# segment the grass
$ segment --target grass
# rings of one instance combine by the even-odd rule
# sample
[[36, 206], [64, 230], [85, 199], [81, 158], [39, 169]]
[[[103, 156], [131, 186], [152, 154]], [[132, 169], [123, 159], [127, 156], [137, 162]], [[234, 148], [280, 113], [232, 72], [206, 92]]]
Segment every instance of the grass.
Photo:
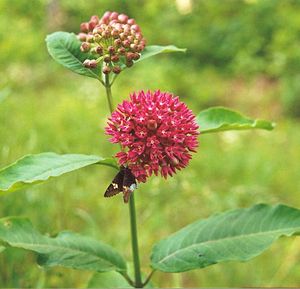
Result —
[[[250, 206], [256, 203], [283, 203], [300, 208], [299, 193], [300, 189], [299, 166], [300, 152], [299, 148], [300, 136], [298, 121], [283, 118], [277, 109], [276, 86], [269, 86], [263, 91], [255, 83], [235, 85], [236, 81], [218, 79], [219, 83], [213, 87], [207, 86], [207, 80], [211, 79], [211, 74], [206, 72], [177, 83], [175, 71], [164, 80], [169, 63], [162, 57], [163, 68], [157, 70], [154, 62], [149, 61], [147, 69], [138, 67], [132, 70], [132, 78], [128, 78], [129, 72], [121, 74], [114, 89], [115, 103], [126, 97], [130, 91], [147, 87], [154, 89], [158, 87], [180, 94], [192, 109], [196, 112], [209, 103], [225, 104], [242, 109], [243, 113], [257, 117], [271, 118], [279, 124], [274, 131], [230, 132], [200, 136], [201, 144], [189, 167], [166, 181], [155, 177], [146, 184], [141, 184], [136, 194], [141, 257], [144, 271], [149, 271], [149, 256], [153, 243], [193, 221], [227, 209]], [[104, 91], [96, 81], [71, 74], [53, 64], [49, 62], [25, 75], [23, 84], [10, 80], [8, 95], [0, 100], [0, 163], [3, 167], [25, 154], [52, 151], [59, 153], [84, 153], [108, 156], [117, 152], [118, 146], [111, 147], [104, 135], [104, 128], [108, 114]], [[119, 196], [108, 200], [102, 197], [115, 172], [109, 168], [96, 166], [67, 175], [43, 185], [1, 197], [0, 216], [21, 215], [27, 216], [40, 231], [53, 235], [62, 230], [71, 230], [98, 238], [115, 247], [131, 261], [129, 231], [128, 209]], [[156, 273], [152, 281], [162, 287], [202, 287], [295, 286], [300, 285], [300, 240], [295, 238], [280, 240], [260, 256], [246, 263], [226, 263], [181, 274], [170, 274]], [[0, 255], [0, 287], [85, 287], [91, 276], [91, 272], [78, 272], [61, 268], [41, 269], [36, 264], [34, 254], [14, 249], [8, 249]], [[216, 97], [211, 100], [198, 98], [206, 91], [208, 95], [216, 93]], [[232, 91], [232, 100], [223, 96]], [[254, 108], [261, 103], [258, 113]], [[228, 90], [222, 92], [218, 85]], [[203, 75], [203, 84], [198, 82]], [[42, 74], [47, 67], [48, 74]], [[148, 75], [149, 68], [154, 74]], [[267, 98], [262, 99], [264, 92]]]

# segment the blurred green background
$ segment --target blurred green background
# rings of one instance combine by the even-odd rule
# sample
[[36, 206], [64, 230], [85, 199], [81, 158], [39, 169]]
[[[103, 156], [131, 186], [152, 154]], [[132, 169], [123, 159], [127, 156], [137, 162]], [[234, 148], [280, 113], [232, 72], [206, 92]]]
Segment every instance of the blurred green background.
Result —
[[[123, 12], [135, 18], [140, 25], [149, 44], [172, 44], [188, 48], [187, 53], [158, 56], [136, 65], [119, 76], [113, 89], [116, 104], [135, 90], [159, 88], [179, 95], [196, 112], [213, 105], [224, 105], [239, 110], [247, 115], [273, 120], [278, 124], [274, 131], [230, 132], [200, 137], [200, 148], [188, 168], [166, 181], [159, 178], [153, 178], [146, 184], [141, 184], [136, 194], [141, 255], [144, 272], [149, 272], [149, 254], [153, 243], [193, 221], [227, 209], [250, 206], [258, 202], [275, 203], [279, 202], [300, 208], [299, 132], [300, 102], [300, 0], [239, 0], [150, 0], [113, 1], [109, 0], [31, 0], [0, 0], [0, 166], [5, 166], [25, 154], [52, 151], [59, 153], [82, 153], [109, 156], [117, 151], [117, 145], [112, 148], [103, 132], [108, 112], [104, 91], [97, 81], [74, 74], [53, 61], [47, 53], [44, 39], [47, 34], [59, 30], [78, 33], [79, 24], [94, 14], [102, 15], [107, 9]], [[91, 167], [62, 177], [47, 184], [1, 197], [0, 216], [28, 216], [40, 231], [53, 235], [62, 230], [68, 229], [101, 239], [115, 247], [131, 261], [129, 232], [128, 209], [119, 197], [105, 200], [103, 194], [115, 172], [108, 168]], [[246, 263], [227, 263], [181, 274], [155, 273], [153, 283], [162, 287], [283, 286], [300, 286], [300, 240], [295, 238], [281, 239], [262, 255]], [[8, 249], [0, 255], [0, 287], [85, 287], [92, 273], [59, 268], [43, 270], [35, 264], [35, 255], [22, 250]]]

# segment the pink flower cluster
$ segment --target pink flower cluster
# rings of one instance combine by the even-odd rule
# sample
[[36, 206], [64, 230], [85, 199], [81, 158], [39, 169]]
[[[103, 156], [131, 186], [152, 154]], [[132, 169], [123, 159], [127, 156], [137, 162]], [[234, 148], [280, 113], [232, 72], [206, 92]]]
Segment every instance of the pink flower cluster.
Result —
[[198, 145], [197, 137], [199, 133], [195, 118], [191, 110], [175, 96], [166, 92], [160, 92], [159, 90], [154, 92], [148, 91], [147, 92], [141, 91], [130, 96], [130, 101], [123, 101], [112, 114], [108, 122], [106, 129], [106, 133], [113, 137], [109, 140], [113, 143], [121, 143], [122, 151], [116, 154], [120, 165], [128, 166], [139, 182], [145, 182], [148, 177], [153, 173], [156, 175], [160, 174], [165, 178], [173, 175], [176, 171], [187, 166], [191, 157], [191, 152], [195, 152]]
[[122, 68], [122, 64], [128, 67], [132, 66], [136, 60], [140, 59], [140, 53], [145, 49], [146, 41], [143, 36], [140, 28], [136, 23], [134, 19], [130, 19], [127, 15], [108, 11], [100, 18], [95, 15], [91, 17], [89, 22], [81, 23], [80, 27], [81, 31], [78, 35], [78, 39], [82, 41], [81, 48], [81, 52], [90, 52], [98, 56], [98, 59], [85, 59], [84, 66], [91, 68], [97, 67], [98, 63], [103, 60], [105, 64], [103, 67], [103, 73], [108, 74], [111, 72], [120, 73]]

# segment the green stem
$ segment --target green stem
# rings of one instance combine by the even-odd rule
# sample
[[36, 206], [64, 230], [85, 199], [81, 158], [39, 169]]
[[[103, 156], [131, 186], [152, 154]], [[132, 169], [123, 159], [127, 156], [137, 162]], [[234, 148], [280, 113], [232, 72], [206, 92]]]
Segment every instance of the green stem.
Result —
[[[130, 218], [131, 236], [132, 250], [134, 266], [135, 276], [135, 282], [133, 282], [127, 274], [122, 274], [131, 286], [132, 285], [137, 288], [141, 288], [144, 286], [142, 280], [141, 275], [140, 264], [138, 246], [137, 225], [136, 224], [136, 214], [135, 209], [134, 194], [130, 195], [129, 208]], [[106, 74], [105, 77], [105, 86], [108, 103], [110, 112], [112, 113], [114, 109], [113, 106], [111, 87], [112, 84], [110, 83], [108, 74]]]
[[107, 98], [109, 106], [109, 109], [111, 113], [112, 113], [114, 109], [113, 107], [112, 94], [111, 89], [111, 85], [109, 79], [109, 74], [105, 74], [105, 86]]
[[136, 216], [135, 207], [134, 194], [132, 194], [130, 198], [129, 205], [130, 219], [131, 233], [131, 237], [132, 249], [134, 266], [135, 276], [135, 287], [138, 288], [142, 288], [143, 286], [141, 275], [140, 266], [139, 254], [138, 247], [137, 227], [136, 222]]

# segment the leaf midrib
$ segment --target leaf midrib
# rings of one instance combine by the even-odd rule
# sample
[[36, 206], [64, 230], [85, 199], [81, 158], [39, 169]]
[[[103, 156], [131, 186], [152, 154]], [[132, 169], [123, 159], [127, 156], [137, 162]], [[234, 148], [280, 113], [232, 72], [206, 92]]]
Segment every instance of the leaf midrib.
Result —
[[203, 129], [203, 131], [201, 131], [201, 126], [200, 129], [201, 134], [202, 134], [214, 131], [218, 131], [235, 130], [245, 130], [253, 128], [258, 128], [260, 127], [256, 127], [256, 122], [254, 121], [255, 122], [242, 124], [236, 123], [225, 123], [220, 125], [216, 127], [211, 128]]
[[292, 230], [293, 229], [300, 230], [300, 227], [291, 227], [287, 229], [279, 229], [271, 231], [263, 232], [252, 233], [244, 235], [235, 236], [231, 237], [227, 237], [214, 240], [209, 240], [204, 242], [198, 243], [193, 244], [188, 246], [189, 247], [182, 248], [165, 257], [156, 263], [162, 263], [181, 252], [197, 246], [203, 245], [220, 242], [225, 240], [225, 241], [229, 239], [241, 239], [249, 236], [266, 235], [273, 234], [277, 232], [282, 232], [282, 234], [284, 234], [286, 230], [288, 232]]

